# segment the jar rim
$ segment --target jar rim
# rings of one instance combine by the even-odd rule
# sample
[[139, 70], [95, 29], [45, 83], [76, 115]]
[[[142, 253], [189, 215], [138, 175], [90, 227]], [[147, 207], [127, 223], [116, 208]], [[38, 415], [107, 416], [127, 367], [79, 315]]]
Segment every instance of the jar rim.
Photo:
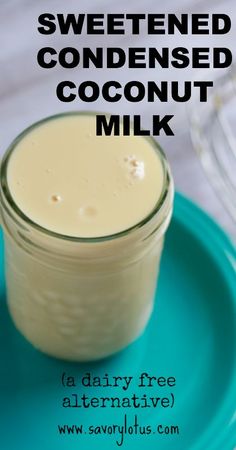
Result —
[[[3, 194], [8, 204], [13, 211], [23, 222], [32, 227], [37, 231], [42, 233], [50, 237], [78, 243], [92, 243], [110, 241], [127, 235], [136, 230], [141, 228], [155, 216], [161, 208], [168, 196], [171, 180], [171, 176], [169, 166], [164, 151], [156, 140], [150, 135], [142, 137], [150, 142], [160, 159], [163, 171], [163, 184], [161, 193], [153, 209], [139, 222], [126, 229], [113, 234], [94, 237], [83, 237], [67, 235], [53, 231], [40, 225], [27, 216], [18, 206], [15, 202], [12, 196], [8, 185], [7, 176], [8, 163], [14, 150], [20, 141], [31, 131], [47, 122], [69, 116], [77, 115], [81, 116], [101, 114], [101, 112], [93, 111], [78, 111], [74, 110], [48, 116], [34, 123], [26, 128], [15, 138], [7, 149], [2, 160], [0, 170], [0, 174], [1, 198]], [[102, 113], [105, 114], [109, 117], [109, 113]]]

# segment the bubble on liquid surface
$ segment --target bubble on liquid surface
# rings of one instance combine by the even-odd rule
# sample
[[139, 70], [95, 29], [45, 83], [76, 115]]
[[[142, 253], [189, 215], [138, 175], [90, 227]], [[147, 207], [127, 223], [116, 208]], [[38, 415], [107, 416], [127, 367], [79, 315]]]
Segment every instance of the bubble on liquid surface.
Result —
[[135, 155], [128, 155], [124, 157], [124, 161], [129, 163], [133, 160], [135, 159]]
[[57, 203], [61, 202], [62, 201], [62, 197], [58, 194], [53, 194], [51, 197], [51, 202], [56, 204]]
[[89, 206], [83, 206], [79, 208], [79, 214], [81, 217], [88, 218], [92, 218], [96, 216], [97, 214], [97, 209], [95, 207], [91, 206], [87, 205]]
[[132, 178], [141, 179], [143, 179], [145, 175], [145, 166], [143, 161], [136, 159], [138, 158], [134, 155], [129, 155], [125, 157], [124, 156], [124, 161], [127, 165], [129, 172]]

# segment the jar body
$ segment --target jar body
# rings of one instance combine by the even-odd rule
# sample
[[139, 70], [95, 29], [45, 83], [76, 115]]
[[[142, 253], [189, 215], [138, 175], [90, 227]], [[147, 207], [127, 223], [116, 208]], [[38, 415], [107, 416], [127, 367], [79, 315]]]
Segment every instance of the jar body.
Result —
[[6, 237], [6, 275], [9, 309], [16, 326], [29, 341], [37, 348], [50, 355], [65, 359], [82, 361], [98, 359], [109, 355], [123, 348], [135, 339], [144, 329], [151, 314], [163, 241], [163, 236], [141, 257], [127, 265], [125, 260], [119, 260], [119, 266], [112, 270], [112, 266], [98, 270], [92, 267], [89, 271], [84, 271], [79, 267], [76, 271], [76, 261], [72, 271], [65, 270], [62, 261], [56, 265], [50, 266], [15, 244], [10, 237]]
[[48, 354], [60, 358], [77, 361], [94, 360], [108, 356], [125, 347], [141, 334], [147, 323], [152, 311], [156, 284], [164, 237], [171, 217], [173, 201], [173, 183], [168, 164], [161, 150], [155, 141], [150, 141], [158, 153], [163, 169], [163, 180], [162, 191], [157, 194], [157, 201], [152, 211], [138, 223], [128, 229], [113, 235], [94, 238], [82, 238], [59, 234], [44, 228], [32, 220], [21, 211], [9, 189], [7, 174], [8, 163], [21, 135], [11, 146], [3, 159], [0, 171], [0, 202], [3, 230], [4, 228], [7, 294], [9, 309], [16, 326], [21, 332], [35, 347]]

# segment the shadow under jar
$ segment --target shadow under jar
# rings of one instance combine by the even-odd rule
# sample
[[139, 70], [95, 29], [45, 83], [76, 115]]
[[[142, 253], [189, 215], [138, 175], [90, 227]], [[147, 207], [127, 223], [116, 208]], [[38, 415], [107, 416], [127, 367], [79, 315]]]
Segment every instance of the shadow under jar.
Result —
[[[52, 356], [64, 359], [79, 361], [94, 360], [108, 356], [125, 347], [139, 336], [147, 324], [152, 311], [157, 278], [164, 237], [171, 217], [173, 202], [173, 183], [169, 167], [165, 157], [157, 143], [151, 138], [141, 138], [160, 161], [163, 174], [161, 190], [152, 209], [140, 220], [123, 229], [105, 235], [79, 236], [64, 234], [52, 227], [46, 227], [25, 212], [13, 194], [9, 180], [8, 172], [11, 160], [19, 145], [29, 136], [40, 128], [57, 122], [66, 134], [66, 120], [95, 117], [95, 115], [83, 113], [69, 113], [48, 118], [35, 124], [20, 135], [13, 143], [5, 154], [1, 167], [1, 189], [0, 193], [2, 224], [4, 232], [7, 293], [9, 310], [17, 328], [35, 347]], [[145, 198], [137, 198], [137, 202], [145, 202]], [[50, 200], [57, 202], [60, 197], [56, 196]], [[137, 208], [134, 203], [129, 208]], [[40, 156], [39, 148], [36, 159]], [[40, 164], [35, 161], [40, 171]], [[135, 156], [127, 154], [131, 159]]]

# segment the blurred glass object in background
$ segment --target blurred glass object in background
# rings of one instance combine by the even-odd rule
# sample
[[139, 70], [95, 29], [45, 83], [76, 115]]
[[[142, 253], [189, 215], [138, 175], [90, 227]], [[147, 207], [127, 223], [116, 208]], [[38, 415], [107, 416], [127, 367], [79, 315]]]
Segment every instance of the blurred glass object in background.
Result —
[[223, 203], [234, 222], [235, 237], [236, 235], [236, 67], [234, 67], [225, 74], [215, 79], [214, 86], [209, 92], [209, 98], [207, 103], [193, 102], [191, 106], [191, 134], [194, 146], [199, 156], [208, 177], [211, 183], [216, 190], [219, 198]]

